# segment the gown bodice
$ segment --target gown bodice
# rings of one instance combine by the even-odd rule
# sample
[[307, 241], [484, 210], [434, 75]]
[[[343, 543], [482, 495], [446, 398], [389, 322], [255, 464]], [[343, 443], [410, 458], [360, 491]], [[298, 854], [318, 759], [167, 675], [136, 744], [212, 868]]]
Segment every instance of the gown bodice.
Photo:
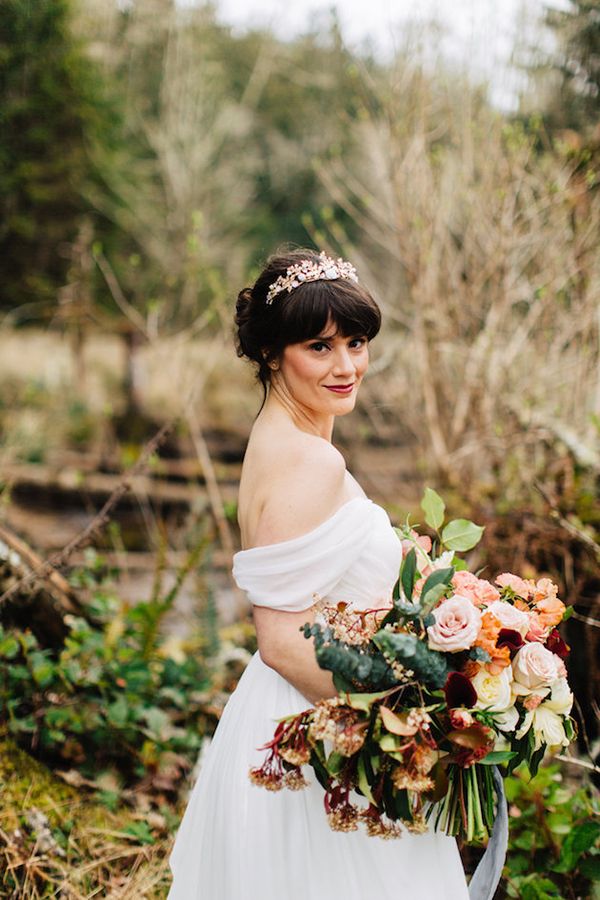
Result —
[[233, 575], [239, 587], [245, 592], [253, 605], [299, 613], [313, 605], [317, 597], [332, 603], [347, 601], [357, 610], [387, 604], [397, 577], [402, 556], [402, 547], [385, 510], [366, 497], [360, 496], [347, 501], [330, 517], [311, 531], [290, 540], [240, 551], [233, 556]]

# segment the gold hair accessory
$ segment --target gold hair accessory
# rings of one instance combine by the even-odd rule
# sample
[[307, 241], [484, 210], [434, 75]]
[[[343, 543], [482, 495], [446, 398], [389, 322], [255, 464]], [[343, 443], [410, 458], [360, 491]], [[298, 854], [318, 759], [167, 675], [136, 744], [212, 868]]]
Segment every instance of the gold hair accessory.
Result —
[[335, 280], [341, 278], [348, 278], [358, 283], [357, 271], [352, 264], [340, 258], [335, 260], [327, 256], [323, 250], [319, 255], [319, 261], [304, 260], [287, 268], [285, 276], [279, 276], [271, 285], [267, 293], [266, 304], [270, 305], [278, 294], [286, 289], [288, 294], [296, 287], [303, 283], [320, 280]]

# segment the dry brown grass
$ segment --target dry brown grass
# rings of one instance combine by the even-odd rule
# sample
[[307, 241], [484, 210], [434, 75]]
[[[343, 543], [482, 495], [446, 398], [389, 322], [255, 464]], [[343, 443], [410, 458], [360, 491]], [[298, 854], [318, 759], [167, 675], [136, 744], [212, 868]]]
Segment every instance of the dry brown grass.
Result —
[[[167, 830], [165, 818], [161, 813], [124, 808], [115, 813], [54, 777], [49, 771], [8, 742], [0, 742], [0, 774], [3, 788], [0, 806], [0, 895], [27, 900], [55, 897], [84, 900], [105, 896], [114, 900], [157, 900], [166, 896], [170, 880], [168, 857], [172, 840]], [[153, 843], [141, 842], [134, 831], [142, 821], [149, 825]]]

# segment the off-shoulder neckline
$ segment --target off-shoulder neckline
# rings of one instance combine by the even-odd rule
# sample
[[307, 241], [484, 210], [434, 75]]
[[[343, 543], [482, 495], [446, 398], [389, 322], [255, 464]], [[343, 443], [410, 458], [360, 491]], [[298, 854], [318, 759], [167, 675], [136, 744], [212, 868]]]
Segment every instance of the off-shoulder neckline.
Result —
[[314, 528], [309, 531], [290, 539], [269, 544], [261, 545], [236, 552], [233, 556], [233, 560], [240, 557], [249, 555], [260, 554], [261, 551], [272, 550], [273, 548], [286, 547], [312, 537], [329, 524], [352, 504], [358, 501], [366, 502], [373, 504], [372, 500], [365, 496], [357, 496], [347, 501], [343, 504], [330, 516]]

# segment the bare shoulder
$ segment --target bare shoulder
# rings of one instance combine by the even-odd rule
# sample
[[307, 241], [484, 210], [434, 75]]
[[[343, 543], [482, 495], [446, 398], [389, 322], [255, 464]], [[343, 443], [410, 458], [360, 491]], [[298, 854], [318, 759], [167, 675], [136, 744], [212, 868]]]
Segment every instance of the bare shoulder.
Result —
[[346, 465], [342, 454], [330, 443], [322, 438], [297, 431], [279, 434], [276, 448], [258, 443], [254, 449], [253, 470], [257, 481], [254, 486], [255, 509], [249, 519], [249, 533], [246, 541], [253, 546], [275, 543], [293, 538], [310, 531], [331, 516], [345, 501], [346, 479]]

